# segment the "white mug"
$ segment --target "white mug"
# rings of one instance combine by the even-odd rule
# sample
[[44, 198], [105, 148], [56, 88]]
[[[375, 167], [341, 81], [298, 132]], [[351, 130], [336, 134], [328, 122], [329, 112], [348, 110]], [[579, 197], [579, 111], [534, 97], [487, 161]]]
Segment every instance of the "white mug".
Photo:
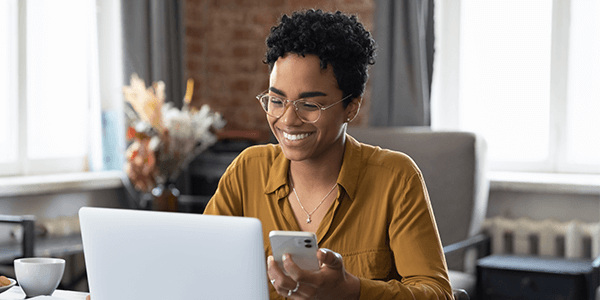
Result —
[[23, 258], [14, 260], [14, 265], [16, 278], [19, 285], [23, 290], [27, 298], [43, 295], [47, 295], [50, 296], [55, 291], [62, 279], [65, 266], [65, 260], [58, 258], [42, 258], [36, 257], [34, 258]]

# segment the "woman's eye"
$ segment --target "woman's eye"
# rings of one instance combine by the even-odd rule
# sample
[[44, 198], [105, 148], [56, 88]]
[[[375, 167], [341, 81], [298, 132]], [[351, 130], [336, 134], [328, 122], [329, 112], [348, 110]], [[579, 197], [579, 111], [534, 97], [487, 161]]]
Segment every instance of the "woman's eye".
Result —
[[273, 105], [283, 105], [283, 101], [281, 99], [275, 98], [270, 98], [270, 103]]
[[316, 103], [308, 102], [301, 102], [303, 103], [299, 103], [302, 108], [302, 109], [309, 110], [315, 110], [319, 109], [319, 107]]

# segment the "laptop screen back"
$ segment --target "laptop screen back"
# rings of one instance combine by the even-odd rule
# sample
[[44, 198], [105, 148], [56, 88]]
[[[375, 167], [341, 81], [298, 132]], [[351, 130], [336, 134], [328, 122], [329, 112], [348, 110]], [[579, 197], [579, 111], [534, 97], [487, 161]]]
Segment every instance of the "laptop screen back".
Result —
[[261, 223], [255, 218], [232, 217], [119, 209], [95, 208], [85, 207], [80, 209], [79, 214], [89, 289], [93, 300], [149, 299], [268, 299], [268, 289]]

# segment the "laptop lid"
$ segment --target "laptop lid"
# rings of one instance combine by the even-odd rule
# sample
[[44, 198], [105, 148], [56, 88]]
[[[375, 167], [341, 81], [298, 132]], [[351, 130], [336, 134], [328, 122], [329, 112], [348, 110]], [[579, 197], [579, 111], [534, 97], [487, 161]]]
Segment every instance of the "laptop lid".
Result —
[[261, 222], [255, 218], [160, 212], [135, 210], [82, 207], [79, 212], [80, 223], [89, 288], [93, 300], [143, 299], [147, 300], [182, 299], [268, 299], [268, 285]]

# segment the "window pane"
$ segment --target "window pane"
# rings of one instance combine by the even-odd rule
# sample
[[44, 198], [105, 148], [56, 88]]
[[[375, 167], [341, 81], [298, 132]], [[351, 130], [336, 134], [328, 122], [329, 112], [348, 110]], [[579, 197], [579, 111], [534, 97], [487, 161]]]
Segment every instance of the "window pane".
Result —
[[0, 163], [14, 162], [17, 158], [17, 146], [18, 148], [17, 131], [17, 87], [16, 83], [18, 74], [16, 64], [18, 60], [16, 49], [17, 45], [16, 32], [17, 28], [16, 21], [17, 10], [15, 1], [0, 1]]
[[549, 121], [552, 1], [514, 0], [461, 0], [461, 22], [460, 85], [459, 89], [460, 105], [460, 129], [481, 133], [488, 143], [488, 154], [491, 161], [520, 161], [539, 162], [547, 159], [549, 152]]
[[27, 100], [28, 158], [37, 159], [82, 156], [86, 155], [88, 126], [87, 122], [89, 90], [88, 69], [88, 48], [87, 38], [90, 36], [87, 23], [89, 16], [88, 7], [89, 1], [75, 0], [28, 0], [27, 5]]
[[585, 164], [600, 164], [600, 1], [594, 0], [571, 0], [571, 20], [569, 53], [567, 117], [567, 160], [572, 163]]

